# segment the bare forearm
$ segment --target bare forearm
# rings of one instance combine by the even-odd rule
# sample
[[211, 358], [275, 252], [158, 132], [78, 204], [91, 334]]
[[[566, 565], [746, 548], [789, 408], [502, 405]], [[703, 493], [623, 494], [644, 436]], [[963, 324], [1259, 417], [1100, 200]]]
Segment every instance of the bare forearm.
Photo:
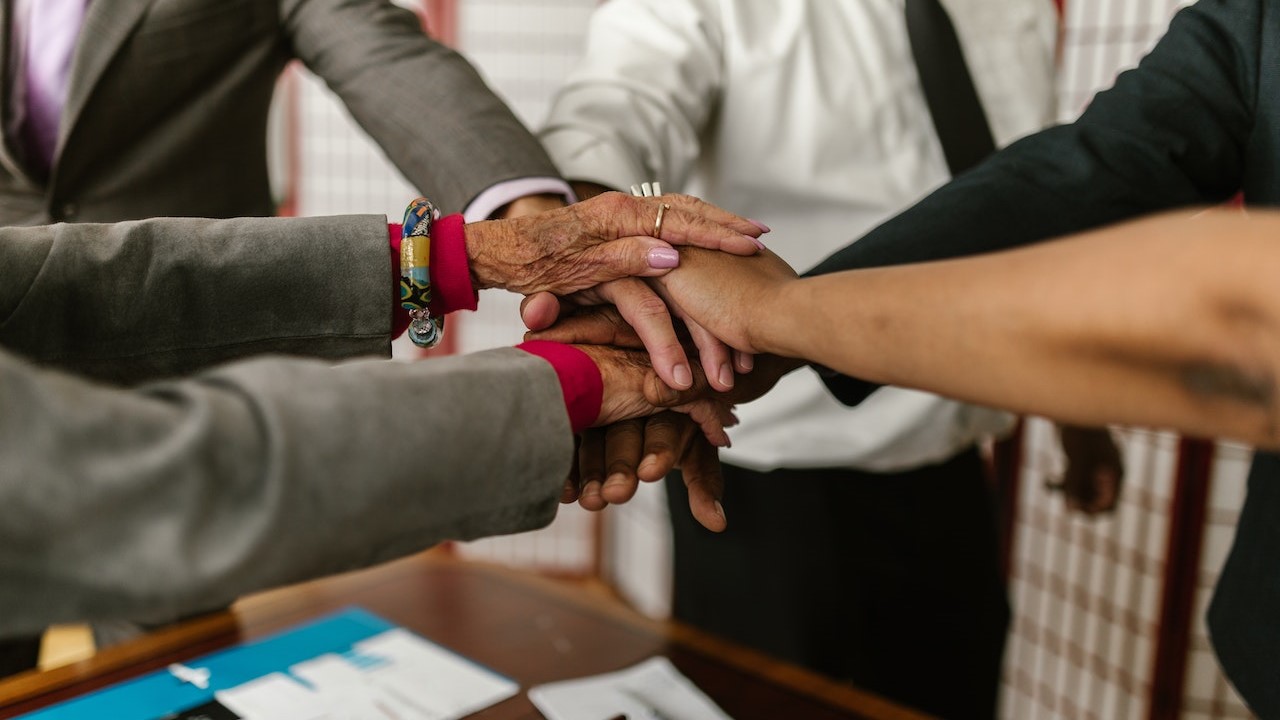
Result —
[[773, 318], [805, 318], [805, 322], [764, 322], [760, 328], [762, 349], [812, 360], [849, 374], [881, 382], [922, 388], [972, 401], [1084, 423], [1113, 422], [1173, 427], [1192, 433], [1229, 436], [1272, 446], [1279, 444], [1276, 383], [1280, 373], [1280, 296], [1275, 277], [1280, 265], [1280, 215], [1211, 213], [1194, 219], [1185, 213], [1152, 218], [1025, 250], [954, 261], [834, 274], [792, 283], [783, 293]]

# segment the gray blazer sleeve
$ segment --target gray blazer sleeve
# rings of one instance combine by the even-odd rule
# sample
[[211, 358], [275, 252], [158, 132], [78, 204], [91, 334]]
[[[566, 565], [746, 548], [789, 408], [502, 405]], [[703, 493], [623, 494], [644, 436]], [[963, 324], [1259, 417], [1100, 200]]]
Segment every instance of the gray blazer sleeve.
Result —
[[105, 225], [69, 224], [32, 228], [0, 228], [0, 263], [6, 278], [0, 285], [0, 345], [40, 363], [120, 384], [189, 373], [219, 362], [261, 353], [283, 353], [333, 359], [367, 355], [389, 355], [393, 290], [386, 221], [381, 215], [295, 219], [265, 218], [222, 220], [171, 218]]
[[[64, 367], [105, 368], [111, 361], [158, 357], [167, 370], [262, 347], [342, 356], [352, 338], [384, 347], [389, 319], [389, 275], [384, 224], [361, 218], [343, 219], [222, 221], [160, 220], [129, 224], [0, 230], [0, 260], [19, 282], [6, 282], [0, 301], [0, 454], [0, 636], [35, 630], [55, 621], [122, 619], [159, 620], [223, 605], [245, 592], [391, 559], [449, 538], [464, 539], [536, 528], [551, 520], [572, 453], [572, 440], [556, 376], [547, 363], [513, 348], [416, 363], [360, 361], [334, 367], [316, 360], [273, 356], [213, 367], [188, 379], [156, 381], [133, 388], [104, 384], [34, 362], [45, 354]], [[292, 230], [325, 227], [358, 243], [343, 266], [317, 261], [329, 235]], [[51, 321], [44, 341], [34, 335], [35, 311]], [[288, 292], [292, 284], [312, 290], [298, 308]], [[83, 350], [57, 337], [85, 331]], [[256, 230], [260, 241], [261, 258], [248, 252]], [[276, 348], [265, 329], [273, 327], [283, 336]], [[217, 251], [200, 263], [202, 242]], [[376, 231], [360, 242], [358, 228]], [[201, 360], [175, 360], [188, 352]]]
[[409, 181], [447, 212], [460, 211], [482, 191], [500, 182], [525, 177], [560, 177], [541, 145], [485, 83], [473, 67], [457, 53], [424, 35], [416, 16], [383, 0], [282, 0], [283, 21], [295, 54], [341, 98], [356, 120], [374, 138]]

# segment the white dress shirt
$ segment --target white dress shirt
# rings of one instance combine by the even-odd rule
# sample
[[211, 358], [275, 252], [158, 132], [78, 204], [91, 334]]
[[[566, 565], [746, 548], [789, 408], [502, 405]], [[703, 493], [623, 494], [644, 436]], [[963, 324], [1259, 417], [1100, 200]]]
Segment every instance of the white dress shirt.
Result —
[[[592, 17], [585, 58], [554, 101], [542, 139], [565, 177], [623, 189], [643, 180], [659, 180], [665, 190], [690, 193], [772, 226], [765, 244], [801, 271], [911, 204], [950, 177], [920, 86], [907, 39], [902, 0], [609, 0]], [[885, 387], [852, 410], [835, 401], [810, 369], [786, 376], [766, 397], [738, 409], [743, 423], [731, 432], [734, 447], [720, 454], [725, 461], [752, 469], [838, 467], [889, 472], [943, 460], [986, 434], [1007, 432], [1012, 416], [914, 391]], [[952, 18], [998, 145], [1046, 126], [1053, 117], [1054, 11], [1050, 0], [942, 0]]]

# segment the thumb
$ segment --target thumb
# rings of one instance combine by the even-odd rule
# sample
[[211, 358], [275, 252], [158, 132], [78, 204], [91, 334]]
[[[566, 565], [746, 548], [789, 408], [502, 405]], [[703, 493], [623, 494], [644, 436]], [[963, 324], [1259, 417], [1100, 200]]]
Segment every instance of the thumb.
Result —
[[521, 318], [528, 330], [533, 331], [543, 330], [555, 324], [560, 312], [560, 304], [558, 298], [549, 292], [539, 292], [524, 298], [521, 303], [520, 310]]
[[671, 387], [665, 382], [652, 370], [648, 371], [644, 381], [643, 392], [646, 402], [656, 407], [667, 408], [672, 408], [715, 395], [715, 391], [710, 387], [703, 372], [695, 366], [693, 374], [693, 382], [690, 388], [682, 390], [678, 390]]

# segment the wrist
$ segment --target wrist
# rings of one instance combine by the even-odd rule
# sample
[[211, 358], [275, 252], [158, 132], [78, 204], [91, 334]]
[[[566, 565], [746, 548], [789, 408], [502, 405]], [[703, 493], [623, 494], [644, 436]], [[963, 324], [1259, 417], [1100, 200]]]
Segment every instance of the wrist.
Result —
[[600, 415], [603, 402], [603, 375], [593, 359], [580, 349], [566, 344], [544, 341], [527, 341], [515, 347], [541, 358], [548, 362], [555, 371], [560, 384], [562, 395], [573, 432], [577, 433], [595, 424]]
[[515, 245], [514, 232], [511, 226], [518, 221], [483, 221], [466, 224], [463, 228], [463, 245], [468, 265], [470, 281], [476, 290], [504, 287], [503, 273], [497, 262], [499, 253], [492, 252], [494, 248]]
[[804, 296], [808, 293], [808, 286], [801, 280], [787, 280], [779, 283], [769, 290], [751, 306], [752, 310], [747, 320], [748, 336], [751, 346], [758, 352], [793, 358], [803, 357], [804, 341], [802, 336], [804, 323], [798, 323], [793, 320], [812, 311], [811, 306], [805, 304]]

